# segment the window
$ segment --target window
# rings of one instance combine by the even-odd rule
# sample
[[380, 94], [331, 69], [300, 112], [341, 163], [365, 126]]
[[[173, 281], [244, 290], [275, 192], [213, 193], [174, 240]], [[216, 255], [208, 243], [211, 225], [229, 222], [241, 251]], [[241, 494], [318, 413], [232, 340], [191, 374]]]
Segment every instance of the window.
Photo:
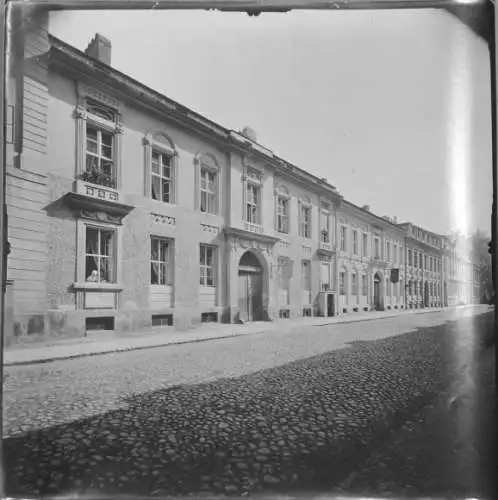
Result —
[[389, 259], [391, 258], [391, 248], [390, 243], [388, 240], [386, 243], [386, 258]]
[[115, 142], [116, 128], [116, 121], [117, 115], [115, 110], [92, 100], [88, 99], [85, 104], [86, 110], [85, 141], [85, 157], [82, 175], [82, 179], [88, 182], [112, 188], [117, 188], [116, 153], [116, 146]]
[[378, 260], [381, 258], [380, 255], [380, 241], [378, 237], [375, 237], [374, 240], [374, 258]]
[[352, 295], [356, 296], [358, 293], [357, 274], [353, 272], [351, 277], [352, 279]]
[[409, 248], [408, 253], [408, 265], [411, 266], [412, 266], [412, 252]]
[[311, 291], [311, 268], [310, 261], [306, 260], [302, 260], [302, 282], [303, 290], [307, 292]]
[[246, 221], [252, 224], [259, 224], [259, 214], [260, 192], [260, 187], [253, 184], [248, 184], [246, 192]]
[[346, 251], [346, 228], [345, 226], [341, 226], [340, 231], [340, 247], [341, 251]]
[[301, 204], [301, 217], [300, 224], [299, 233], [301, 237], [307, 238], [311, 238], [311, 207], [307, 205]]
[[151, 169], [151, 191], [152, 199], [161, 201], [167, 203], [171, 203], [172, 201], [173, 182], [172, 157], [156, 150], [152, 150]]
[[423, 269], [423, 255], [421, 254], [419, 254], [419, 268], [422, 269]]
[[320, 224], [320, 241], [323, 243], [330, 243], [330, 215], [327, 211], [323, 210], [321, 211]]
[[290, 283], [292, 275], [292, 262], [289, 258], [285, 257], [278, 257], [278, 277], [279, 299], [279, 306], [288, 306], [290, 303]]
[[413, 265], [416, 269], [418, 265], [418, 263], [417, 259], [418, 255], [417, 252], [414, 251], [413, 254]]
[[358, 255], [358, 232], [359, 231], [355, 230], [353, 232], [353, 253], [354, 255]]
[[217, 173], [214, 171], [206, 168], [202, 166], [200, 172], [200, 211], [209, 214], [217, 214]]
[[215, 254], [216, 248], [211, 246], [200, 244], [200, 285], [205, 286], [215, 286]]
[[172, 281], [172, 260], [171, 258], [172, 244], [171, 240], [155, 237], [151, 237], [151, 285], [171, 285]]
[[346, 278], [346, 273], [343, 271], [341, 271], [339, 275], [339, 283], [340, 293], [341, 295], [345, 295], [345, 290], [346, 282], [345, 284]]
[[362, 295], [366, 297], [368, 293], [368, 276], [365, 274], [363, 274], [362, 277]]
[[321, 288], [322, 292], [330, 289], [330, 265], [328, 261], [324, 260], [321, 263], [320, 268]]
[[195, 178], [195, 208], [203, 213], [210, 214], [218, 214], [220, 210], [220, 169], [216, 157], [210, 153], [203, 153], [193, 159]]
[[403, 263], [403, 250], [401, 244], [398, 249], [398, 259], [399, 265], [402, 265]]
[[277, 201], [277, 232], [288, 234], [289, 232], [289, 199], [279, 195]]
[[397, 264], [397, 259], [398, 255], [397, 250], [397, 246], [395, 243], [393, 246], [393, 263], [396, 264]]
[[85, 274], [87, 282], [112, 283], [116, 281], [116, 269], [115, 248], [116, 238], [115, 240], [115, 230], [86, 226], [86, 247]]
[[363, 233], [362, 238], [363, 236], [363, 257], [368, 258], [368, 235], [367, 233]]

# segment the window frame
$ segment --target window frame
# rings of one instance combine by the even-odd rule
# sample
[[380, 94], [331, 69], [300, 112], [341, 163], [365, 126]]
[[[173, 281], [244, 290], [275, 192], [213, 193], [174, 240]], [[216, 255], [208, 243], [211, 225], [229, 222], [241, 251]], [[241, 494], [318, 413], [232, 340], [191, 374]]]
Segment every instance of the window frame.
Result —
[[[204, 243], [199, 243], [199, 286], [209, 288], [216, 288], [217, 286], [218, 253], [218, 248], [217, 246]], [[207, 264], [207, 251], [212, 251], [212, 264], [210, 265]], [[212, 284], [207, 283], [208, 269], [211, 269], [212, 279]], [[206, 249], [205, 250], [205, 263], [202, 262], [202, 248]], [[202, 270], [204, 269], [204, 275]]]
[[369, 236], [367, 232], [363, 232], [362, 235], [362, 249], [363, 255], [361, 255], [365, 258], [367, 258], [369, 257], [368, 253], [368, 236]]
[[283, 234], [290, 234], [290, 202], [291, 198], [287, 190], [284, 186], [280, 186], [275, 193], [276, 198], [275, 201], [275, 228], [278, 233]]
[[[243, 197], [242, 204], [243, 208], [242, 219], [246, 224], [262, 227], [263, 225], [263, 212], [262, 208], [263, 194], [263, 178], [264, 174], [263, 171], [258, 168], [251, 165], [245, 165], [244, 169], [244, 173], [242, 177], [243, 187]], [[248, 192], [249, 188], [255, 189], [257, 201], [255, 205], [256, 221], [252, 221], [248, 220], [248, 213], [247, 209], [249, 204], [248, 199]]]
[[[307, 199], [301, 199], [299, 202], [299, 236], [303, 238], [310, 239], [312, 238], [312, 206], [311, 202]], [[306, 222], [304, 215], [307, 212], [308, 219]]]
[[[216, 155], [209, 153], [199, 153], [194, 159], [195, 181], [195, 210], [205, 215], [220, 215], [222, 208], [222, 183], [221, 168]], [[211, 212], [210, 210], [202, 211], [202, 193], [204, 192], [208, 193], [208, 191], [202, 189], [202, 179], [204, 173], [213, 174], [215, 178], [214, 183], [214, 188], [211, 193], [214, 199], [213, 203], [214, 207]], [[205, 198], [209, 198], [207, 194]]]
[[[117, 229], [112, 227], [95, 224], [89, 221], [85, 223], [84, 236], [85, 240], [84, 255], [84, 269], [85, 283], [109, 284], [113, 285], [118, 282], [117, 269]], [[101, 233], [105, 231], [112, 234], [111, 250], [110, 257], [100, 253], [101, 242]], [[99, 253], [94, 254], [90, 254], [87, 252], [88, 240], [88, 230], [93, 230], [98, 232], [98, 241], [97, 246], [99, 247], [98, 251]], [[87, 258], [96, 256], [99, 262], [97, 269], [99, 276], [98, 280], [94, 282], [88, 279], [91, 273], [87, 269]], [[111, 276], [114, 276], [114, 279], [102, 281], [100, 275], [102, 271], [100, 264], [101, 258], [108, 258], [110, 263], [111, 270], [110, 272]]]
[[[327, 208], [321, 204], [320, 207], [320, 217], [319, 224], [320, 228], [319, 235], [319, 240], [320, 244], [330, 245], [332, 244], [331, 219], [331, 211]], [[326, 232], [327, 237], [325, 240], [323, 237]]]
[[[149, 131], [143, 138], [145, 161], [145, 178], [144, 195], [151, 201], [167, 205], [174, 205], [178, 203], [178, 199], [177, 195], [178, 189], [178, 155], [173, 142], [168, 135], [161, 131], [153, 133]], [[171, 184], [169, 201], [164, 201], [160, 199], [154, 199], [152, 193], [152, 185], [153, 175], [162, 179], [162, 175], [153, 174], [152, 169], [152, 158], [154, 153], [170, 157]], [[157, 139], [162, 137], [162, 141]]]
[[[121, 279], [121, 264], [122, 234], [122, 226], [114, 223], [101, 221], [90, 217], [78, 217], [77, 221], [76, 256], [76, 272], [74, 285], [75, 289], [103, 289], [117, 291], [122, 290]], [[113, 231], [115, 235], [114, 242], [114, 264], [115, 280], [112, 282], [90, 282], [86, 281], [86, 263], [87, 227], [96, 228]]]
[[354, 257], [359, 255], [358, 234], [358, 229], [353, 229], [352, 231], [353, 249], [352, 248]]
[[[149, 264], [150, 268], [149, 279], [149, 285], [155, 287], [161, 287], [161, 288], [174, 286], [174, 253], [175, 243], [172, 238], [151, 234], [149, 238]], [[152, 283], [152, 263], [156, 263], [161, 266], [165, 266], [166, 270], [166, 283]], [[152, 248], [153, 240], [157, 241], [159, 245], [159, 256], [160, 254], [160, 242], [167, 243], [168, 247], [166, 253], [167, 257], [166, 261], [152, 259]], [[161, 277], [161, 272], [157, 274]]]
[[344, 252], [348, 251], [347, 250], [347, 230], [346, 226], [341, 224], [340, 229], [340, 250]]
[[[87, 127], [92, 126], [102, 131], [109, 132], [113, 137], [113, 143], [112, 147], [113, 155], [113, 163], [114, 173], [113, 186], [95, 184], [104, 188], [118, 190], [121, 188], [122, 175], [122, 145], [124, 130], [122, 120], [123, 108], [123, 104], [109, 95], [78, 81], [77, 88], [77, 101], [74, 113], [76, 132], [76, 146], [75, 150], [76, 158], [76, 178], [83, 180], [84, 175], [87, 171]], [[113, 120], [108, 120], [93, 113], [88, 109], [90, 103], [106, 108], [113, 113]]]
[[339, 273], [339, 295], [346, 295], [346, 284], [347, 278], [346, 274], [347, 274], [345, 270], [341, 270]]

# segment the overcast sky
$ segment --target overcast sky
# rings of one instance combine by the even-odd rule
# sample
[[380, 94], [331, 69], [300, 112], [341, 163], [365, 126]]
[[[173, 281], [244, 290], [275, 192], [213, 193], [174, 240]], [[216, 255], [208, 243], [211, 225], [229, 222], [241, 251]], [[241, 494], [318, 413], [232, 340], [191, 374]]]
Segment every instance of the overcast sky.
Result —
[[485, 43], [451, 15], [433, 10], [402, 11], [300, 11], [251, 17], [244, 14], [191, 11], [134, 11], [56, 12], [51, 15], [51, 33], [83, 51], [96, 31], [112, 40], [112, 66], [228, 128], [239, 130], [247, 124], [256, 130], [259, 142], [285, 159], [318, 176], [327, 178], [346, 198], [359, 205], [369, 204], [377, 215], [391, 215], [443, 234], [457, 228], [467, 232], [479, 228], [489, 233], [492, 197], [490, 87], [488, 51]]

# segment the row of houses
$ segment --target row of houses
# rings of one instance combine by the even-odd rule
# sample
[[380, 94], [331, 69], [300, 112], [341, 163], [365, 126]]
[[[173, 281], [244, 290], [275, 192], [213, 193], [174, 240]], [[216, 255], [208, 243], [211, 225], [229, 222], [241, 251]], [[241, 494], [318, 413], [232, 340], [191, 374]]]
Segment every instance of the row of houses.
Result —
[[389, 217], [376, 215], [366, 206], [359, 207], [345, 199], [334, 186], [280, 157], [259, 143], [256, 133], [248, 127], [241, 131], [228, 130], [111, 67], [111, 42], [97, 33], [84, 53], [50, 35], [47, 14], [20, 17], [14, 27], [19, 36], [12, 42], [7, 87], [10, 116], [6, 193], [11, 251], [8, 264], [8, 295], [13, 311], [15, 336], [48, 334], [81, 335], [92, 329], [135, 331], [165, 325], [186, 328], [204, 321], [251, 321], [284, 319], [302, 316], [326, 316], [372, 310], [440, 307], [479, 301], [479, 268], [459, 241]]

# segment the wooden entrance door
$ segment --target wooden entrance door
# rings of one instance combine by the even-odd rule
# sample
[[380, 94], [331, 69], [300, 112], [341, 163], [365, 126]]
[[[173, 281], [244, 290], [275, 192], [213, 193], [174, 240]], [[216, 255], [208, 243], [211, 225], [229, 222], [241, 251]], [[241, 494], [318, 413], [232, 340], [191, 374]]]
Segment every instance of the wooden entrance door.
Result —
[[258, 321], [262, 320], [262, 277], [261, 273], [239, 272], [239, 309], [242, 318], [246, 321]]

